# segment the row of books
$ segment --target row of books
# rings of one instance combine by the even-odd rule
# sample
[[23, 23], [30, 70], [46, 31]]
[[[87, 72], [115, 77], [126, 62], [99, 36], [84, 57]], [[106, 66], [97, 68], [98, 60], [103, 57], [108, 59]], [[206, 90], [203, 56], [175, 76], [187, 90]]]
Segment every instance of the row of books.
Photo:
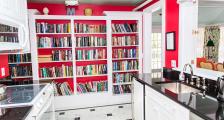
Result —
[[52, 53], [52, 61], [68, 61], [72, 60], [72, 50], [53, 50]]
[[39, 22], [41, 23], [36, 23], [36, 33], [70, 33], [71, 31], [71, 25], [70, 23], [60, 24], [51, 24], [44, 22]]
[[18, 43], [19, 42], [18, 37], [19, 36], [10, 36], [0, 35], [0, 42], [5, 42]]
[[78, 73], [75, 73], [79, 76], [88, 75], [96, 75], [107, 74], [107, 65], [105, 64], [99, 64], [97, 65], [93, 65], [81, 66], [77, 66], [76, 72]]
[[134, 45], [138, 45], [138, 40], [137, 36], [123, 36], [119, 37], [117, 36], [113, 36], [112, 39], [112, 45], [115, 46], [123, 46]]
[[92, 36], [84, 36], [82, 37], [76, 37], [76, 47], [89, 47], [102, 46], [106, 46], [107, 45], [106, 40], [106, 39], [102, 37]]
[[93, 92], [97, 92], [108, 91], [108, 82], [106, 81], [91, 81], [93, 82], [79, 83], [77, 85], [77, 89], [78, 93], [84, 93]]
[[123, 24], [112, 24], [112, 32], [116, 33], [120, 33], [133, 32], [137, 32], [137, 24], [131, 24], [125, 23]]
[[0, 32], [18, 32], [18, 28], [6, 25], [2, 24], [0, 24]]
[[113, 62], [113, 71], [120, 71], [133, 70], [137, 70], [138, 68], [138, 60], [128, 60], [126, 61], [119, 61]]
[[120, 94], [131, 93], [131, 85], [114, 85], [113, 88], [113, 93], [116, 94]]
[[71, 88], [68, 83], [68, 82], [59, 83], [57, 82], [53, 82], [51, 83], [54, 89], [54, 96], [61, 96], [72, 95], [73, 93]]
[[11, 77], [15, 77], [28, 76], [32, 76], [32, 67], [30, 66], [18, 66], [16, 65], [14, 66], [15, 65], [9, 67], [9, 68], [11, 76]]
[[102, 25], [94, 25], [79, 23], [75, 23], [74, 29], [75, 33], [105, 33], [106, 31], [106, 25], [100, 24]]
[[48, 68], [46, 67], [40, 68], [40, 77], [42, 78], [57, 77], [69, 77], [73, 76], [73, 67], [71, 66], [62, 65], [61, 67], [48, 67]]
[[113, 49], [112, 57], [115, 58], [137, 58], [138, 56], [138, 49]]
[[76, 60], [89, 60], [102, 59], [106, 59], [106, 49], [94, 49], [92, 50], [76, 50]]
[[38, 43], [38, 47], [41, 48], [46, 48], [53, 47], [51, 48], [60, 47], [72, 47], [72, 42], [71, 37], [57, 37], [59, 38], [51, 37], [39, 37], [38, 39], [37, 37]]
[[130, 73], [124, 73], [122, 74], [116, 73], [114, 74], [113, 75], [113, 83], [123, 83], [132, 82], [132, 77]]
[[25, 54], [12, 54], [8, 55], [9, 64], [10, 63], [20, 63], [27, 62], [31, 62], [31, 54], [29, 53]]

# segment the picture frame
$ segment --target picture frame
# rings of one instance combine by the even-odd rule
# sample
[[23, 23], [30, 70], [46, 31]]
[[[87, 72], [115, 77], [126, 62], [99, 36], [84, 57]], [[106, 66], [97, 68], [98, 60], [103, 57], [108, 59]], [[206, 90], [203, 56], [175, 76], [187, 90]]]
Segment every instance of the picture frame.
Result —
[[171, 32], [167, 32], [166, 35], [166, 50], [169, 51], [174, 51], [176, 49], [175, 44], [175, 32], [173, 31]]

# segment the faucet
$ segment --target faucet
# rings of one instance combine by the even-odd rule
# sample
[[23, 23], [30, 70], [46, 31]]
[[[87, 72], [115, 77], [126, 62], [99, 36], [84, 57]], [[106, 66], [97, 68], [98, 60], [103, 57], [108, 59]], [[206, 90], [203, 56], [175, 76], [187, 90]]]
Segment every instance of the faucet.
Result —
[[191, 64], [185, 64], [183, 70], [183, 72], [187, 72], [186, 71], [189, 66], [191, 75], [190, 77], [190, 81], [192, 81], [189, 83], [193, 85], [194, 84], [192, 79], [194, 74], [193, 72], [193, 68]]

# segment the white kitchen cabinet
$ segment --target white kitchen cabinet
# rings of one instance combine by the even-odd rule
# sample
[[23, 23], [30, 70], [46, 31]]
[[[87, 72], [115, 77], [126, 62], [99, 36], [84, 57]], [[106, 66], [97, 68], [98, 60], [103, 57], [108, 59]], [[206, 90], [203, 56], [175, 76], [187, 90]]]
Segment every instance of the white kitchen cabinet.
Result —
[[132, 107], [133, 113], [132, 112], [133, 116], [134, 120], [144, 120], [144, 88], [143, 84], [142, 84], [139, 82], [134, 79], [136, 78], [133, 78], [133, 85], [132, 100], [133, 103], [132, 104], [133, 109]]
[[27, 0], [1, 0], [0, 3], [0, 24], [18, 28], [18, 32], [15, 33], [14, 31], [11, 33], [8, 32], [10, 31], [1, 31], [1, 36], [11, 36], [7, 34], [13, 34], [17, 36], [18, 36], [18, 42], [12, 42], [4, 41], [0, 41], [0, 52], [3, 53], [7, 53], [11, 51], [9, 50], [16, 50], [20, 52], [29, 52], [30, 45], [29, 42], [28, 18], [27, 5]]
[[187, 109], [175, 102], [171, 100], [165, 96], [149, 87], [146, 87], [145, 90], [145, 95], [146, 93], [145, 100], [145, 110], [146, 120], [189, 120], [190, 113], [188, 109]]

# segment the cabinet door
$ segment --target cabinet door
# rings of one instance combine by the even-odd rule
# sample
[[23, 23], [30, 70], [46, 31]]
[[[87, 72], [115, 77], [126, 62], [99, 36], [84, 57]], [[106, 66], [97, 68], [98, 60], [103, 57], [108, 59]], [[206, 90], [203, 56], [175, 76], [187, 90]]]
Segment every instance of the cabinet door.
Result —
[[20, 0], [1, 0], [0, 3], [0, 11], [1, 15], [3, 15], [13, 18], [19, 18], [19, 15], [18, 10], [20, 9], [24, 9], [22, 8], [20, 8], [19, 4], [20, 2]]
[[133, 78], [133, 85], [132, 100], [132, 104], [133, 116], [134, 120], [144, 120], [144, 89], [142, 84]]

